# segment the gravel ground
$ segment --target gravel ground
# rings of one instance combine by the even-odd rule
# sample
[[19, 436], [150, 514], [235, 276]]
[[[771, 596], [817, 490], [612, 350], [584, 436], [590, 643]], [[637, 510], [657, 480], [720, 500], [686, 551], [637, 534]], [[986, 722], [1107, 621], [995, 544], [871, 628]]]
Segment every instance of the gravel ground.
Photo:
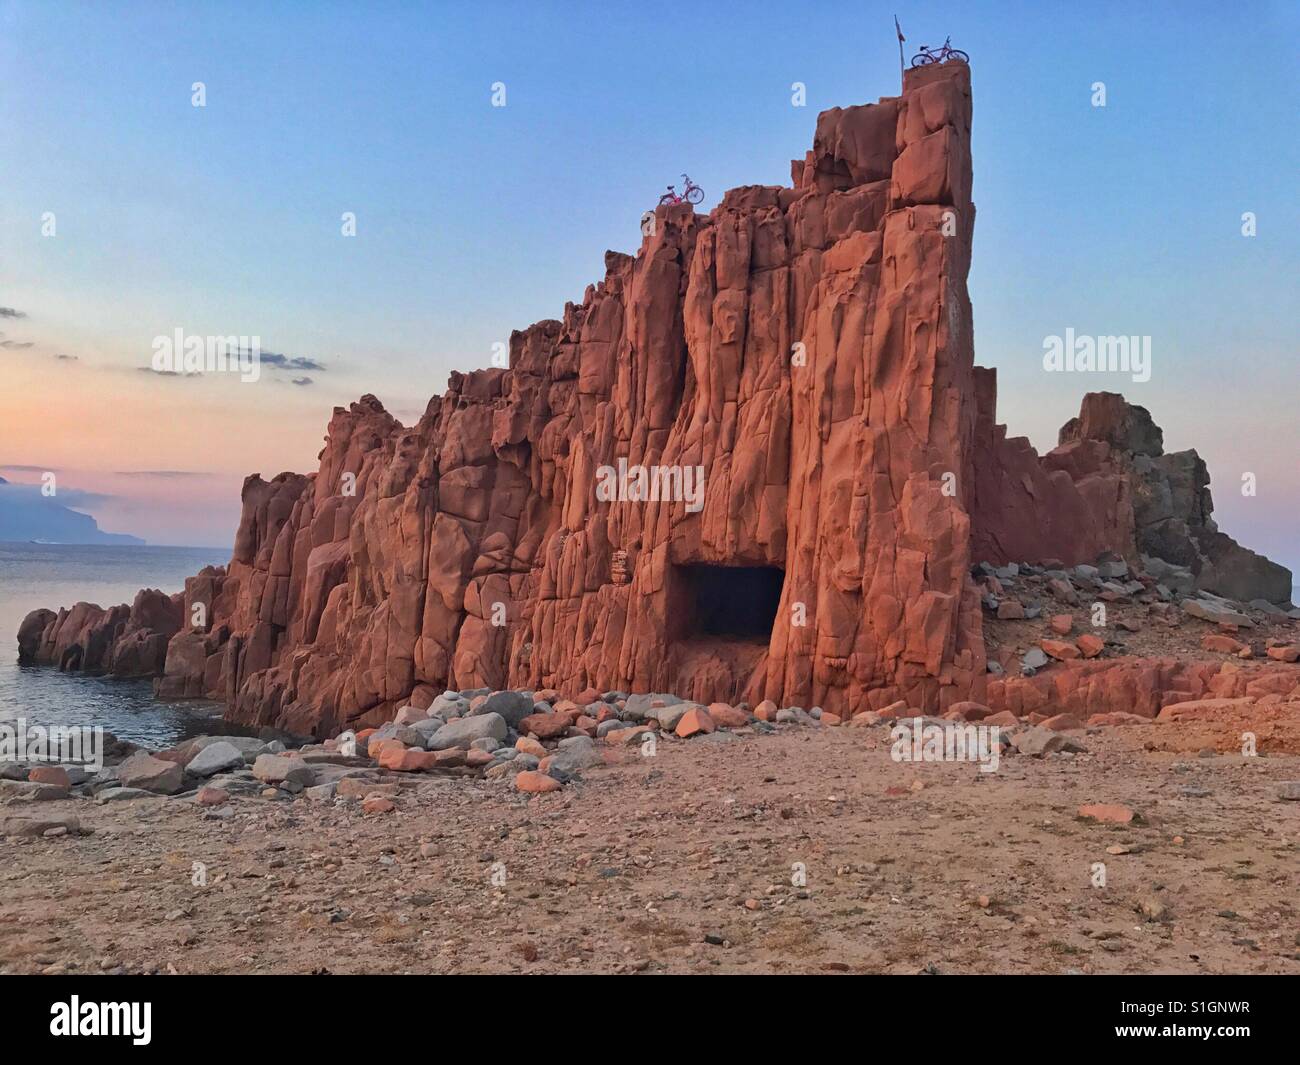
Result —
[[[446, 776], [382, 774], [395, 785], [395, 812], [363, 816], [358, 806], [238, 796], [224, 821], [186, 799], [151, 798], [98, 805], [84, 798], [5, 806], [0, 813], [77, 816], [87, 833], [0, 843], [0, 970], [7, 972], [769, 972], [1300, 973], [1299, 803], [1278, 798], [1282, 782], [1300, 779], [1300, 757], [1288, 752], [1243, 759], [1226, 724], [1218, 742], [1200, 722], [1073, 732], [1088, 754], [1003, 757], [997, 772], [985, 774], [969, 763], [896, 763], [886, 728], [783, 727], [771, 735], [739, 733], [661, 743], [653, 759], [624, 748], [560, 792], [528, 798], [503, 781]], [[1123, 804], [1139, 816], [1131, 824], [1102, 824], [1076, 814], [1086, 803]]]

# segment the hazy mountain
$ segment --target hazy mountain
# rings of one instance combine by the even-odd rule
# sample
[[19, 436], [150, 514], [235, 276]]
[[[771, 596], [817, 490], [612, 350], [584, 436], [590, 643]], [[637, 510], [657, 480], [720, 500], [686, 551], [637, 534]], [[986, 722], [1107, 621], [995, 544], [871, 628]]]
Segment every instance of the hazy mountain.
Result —
[[[42, 496], [39, 486], [14, 484], [0, 477], [0, 541], [21, 541], [41, 540], [70, 544], [100, 544], [143, 545], [146, 541], [134, 536], [104, 532], [90, 515], [73, 510], [61, 500]], [[60, 493], [65, 500], [75, 502], [75, 493]]]

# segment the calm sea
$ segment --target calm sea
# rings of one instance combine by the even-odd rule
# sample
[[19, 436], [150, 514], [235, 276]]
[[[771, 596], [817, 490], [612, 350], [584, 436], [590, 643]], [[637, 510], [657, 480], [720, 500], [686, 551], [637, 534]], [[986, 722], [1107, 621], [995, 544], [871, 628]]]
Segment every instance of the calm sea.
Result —
[[[154, 698], [150, 682], [61, 673], [52, 667], [18, 667], [16, 637], [19, 624], [28, 612], [41, 606], [56, 610], [84, 600], [104, 607], [131, 602], [139, 588], [149, 587], [172, 593], [183, 589], [184, 579], [208, 565], [228, 562], [229, 550], [172, 547], [45, 545], [0, 542], [0, 721], [24, 717], [32, 724], [98, 725], [122, 738], [156, 749], [193, 735], [226, 731], [219, 719], [221, 704], [204, 701], [161, 701]], [[1294, 602], [1300, 602], [1299, 585]]]
[[16, 637], [19, 624], [28, 612], [41, 606], [56, 610], [84, 600], [104, 607], [131, 602], [139, 588], [157, 588], [169, 594], [183, 589], [184, 579], [209, 564], [223, 564], [229, 560], [229, 550], [172, 547], [47, 545], [0, 542], [0, 721], [25, 717], [29, 724], [57, 724], [101, 726], [118, 737], [156, 749], [193, 735], [222, 731], [219, 704], [206, 701], [162, 701], [154, 699], [151, 682], [60, 673], [56, 668], [18, 667]]

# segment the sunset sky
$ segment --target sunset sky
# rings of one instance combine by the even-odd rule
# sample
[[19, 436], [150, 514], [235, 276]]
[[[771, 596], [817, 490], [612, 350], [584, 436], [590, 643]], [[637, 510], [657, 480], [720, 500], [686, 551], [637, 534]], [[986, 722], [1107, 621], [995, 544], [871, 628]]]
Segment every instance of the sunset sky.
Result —
[[[685, 170], [706, 190], [705, 212], [737, 184], [789, 184], [789, 161], [810, 147], [817, 111], [898, 93], [895, 8], [913, 47], [950, 37], [973, 56], [976, 230], [971, 279], [977, 362], [999, 368], [1001, 420], [1046, 451], [1086, 390], [1116, 390], [1152, 411], [1170, 451], [1195, 446], [1210, 465], [1219, 525], [1248, 546], [1300, 570], [1296, 315], [1300, 268], [1295, 3], [1023, 3], [779, 3], [667, 5], [633, 15], [617, 4], [79, 4], [0, 1], [0, 476], [21, 484], [56, 470], [60, 485], [98, 497], [88, 509], [103, 528], [161, 544], [230, 545], [245, 474], [313, 469], [331, 408], [371, 391], [408, 425], [454, 371], [489, 365], [493, 345], [534, 320], [555, 316], [601, 274], [605, 249], [635, 250], [640, 214]], [[148, 370], [155, 336], [185, 333], [251, 335], [299, 367], [265, 368], [260, 379], [161, 376]], [[1043, 372], [1043, 337], [1065, 332], [1152, 336], [1152, 379]], [[1257, 475], [1258, 496], [1245, 499], [1237, 488], [1244, 471]], [[791, 106], [793, 82], [807, 84], [807, 107]], [[356, 213], [357, 236], [340, 235], [342, 213]], [[507, 106], [491, 107], [492, 83], [505, 83]], [[193, 82], [206, 84], [206, 107], [191, 106]], [[1242, 213], [1256, 214], [1257, 236], [1242, 236]], [[1091, 106], [1096, 81], [1106, 83], [1106, 107]]]

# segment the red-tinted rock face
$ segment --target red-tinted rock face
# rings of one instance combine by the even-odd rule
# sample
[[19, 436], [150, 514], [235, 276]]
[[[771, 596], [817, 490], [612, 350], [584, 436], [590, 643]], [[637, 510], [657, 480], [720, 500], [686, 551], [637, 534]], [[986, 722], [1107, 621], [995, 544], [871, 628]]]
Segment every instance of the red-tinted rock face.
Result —
[[148, 677], [157, 675], [163, 668], [169, 640], [181, 627], [180, 596], [169, 597], [159, 591], [146, 589], [139, 592], [131, 606], [123, 604], [105, 610], [96, 605], [83, 602], [57, 613], [47, 610], [34, 611], [25, 618], [18, 636], [20, 664], [56, 664], [60, 669], [109, 674], [124, 677]]
[[1061, 445], [1047, 459], [1075, 446], [1109, 446], [1115, 451], [1132, 484], [1136, 545], [1140, 552], [1191, 568], [1199, 588], [1244, 601], [1259, 599], [1282, 603], [1291, 596], [1291, 571], [1247, 549], [1219, 530], [1213, 520], [1209, 470], [1195, 450], [1167, 454], [1163, 452], [1163, 435], [1144, 408], [1133, 406], [1116, 394], [1098, 393], [1085, 396], [1080, 416], [1061, 428]]
[[[606, 277], [559, 321], [542, 322], [512, 337], [510, 368], [458, 375], [415, 427], [403, 430], [369, 397], [333, 418], [319, 473], [307, 483], [247, 484], [244, 520], [205, 646], [236, 717], [298, 730], [383, 720], [419, 684], [675, 690], [688, 697], [883, 705], [904, 696], [926, 706], [976, 693], [984, 679], [977, 600], [969, 583], [969, 521], [957, 494], [944, 494], [944, 473], [960, 487], [972, 467], [972, 342], [965, 284], [971, 239], [968, 69], [955, 65], [910, 75], [903, 98], [822, 114], [811, 153], [795, 167], [798, 187], [734, 189], [707, 219], [685, 206], [659, 209], [637, 256], [608, 254]], [[742, 567], [770, 586], [756, 630], [736, 633], [708, 623], [716, 595], [702, 567]], [[181, 665], [168, 691], [195, 682], [202, 656], [192, 635], [173, 641]], [[210, 634], [225, 625], [231, 634], [214, 652]]]
[[1149, 719], [1156, 717], [1164, 705], [1205, 698], [1300, 697], [1300, 674], [1292, 667], [1270, 664], [1251, 673], [1219, 661], [1185, 661], [1172, 658], [1133, 657], [1109, 660], [1071, 660], [1035, 676], [989, 680], [989, 706], [1024, 716], [1034, 712], [1070, 713], [1084, 720], [1096, 714], [1123, 713]]
[[[317, 474], [247, 479], [232, 562], [189, 579], [157, 686], [161, 694], [221, 696], [236, 720], [320, 735], [388, 720], [412, 693], [481, 686], [674, 692], [695, 700], [819, 706], [841, 719], [900, 700], [933, 713], [959, 701], [987, 699], [979, 596], [969, 575], [972, 561], [1046, 557], [1089, 562], [1104, 548], [1132, 554], [1135, 527], [1129, 480], [1091, 432], [1081, 433], [1076, 454], [1047, 462], [994, 425], [992, 372], [975, 371], [967, 280], [972, 234], [969, 67], [954, 62], [907, 72], [902, 97], [821, 114], [811, 151], [792, 165], [794, 187], [734, 188], [706, 218], [685, 205], [659, 208], [636, 256], [607, 252], [605, 278], [555, 320], [512, 334], [509, 367], [455, 375], [414, 427], [402, 427], [371, 395], [333, 413]], [[31, 659], [75, 666], [67, 655], [105, 625], [83, 614], [29, 617], [19, 641]]]
[[972, 554], [979, 560], [1001, 564], [1012, 561], [1038, 561], [1053, 558], [1066, 565], [1093, 562], [1102, 551], [1112, 551], [1126, 558], [1135, 559], [1134, 518], [1130, 481], [1123, 468], [1112, 460], [1111, 446], [1095, 439], [1065, 444], [1041, 458], [1025, 438], [1007, 438], [1005, 426], [995, 424], [996, 370], [975, 368], [977, 406], [974, 510]]
[[1209, 471], [1195, 450], [1164, 454], [1162, 431], [1146, 410], [1113, 393], [1090, 393], [1083, 398], [1080, 415], [1062, 426], [1059, 446], [1040, 458], [1025, 438], [1007, 439], [1004, 426], [995, 425], [996, 371], [975, 368], [978, 407], [973, 532], [975, 557], [992, 562], [1058, 560], [1067, 565], [1090, 562], [1106, 550], [1131, 560], [1143, 555], [1191, 568], [1196, 587], [1245, 602], [1262, 599], [1281, 604], [1291, 597], [1291, 571], [1245, 548], [1219, 530], [1212, 518]]

